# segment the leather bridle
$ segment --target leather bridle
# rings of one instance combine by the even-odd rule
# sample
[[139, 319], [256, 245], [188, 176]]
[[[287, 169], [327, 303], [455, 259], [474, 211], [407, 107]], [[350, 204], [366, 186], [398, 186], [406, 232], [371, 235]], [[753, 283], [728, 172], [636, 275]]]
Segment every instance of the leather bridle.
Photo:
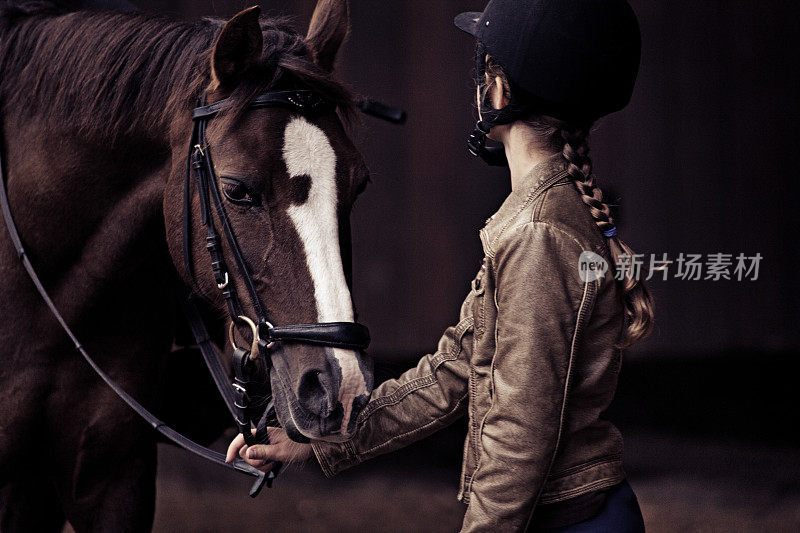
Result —
[[[192, 113], [193, 129], [187, 162], [183, 201], [183, 256], [185, 273], [193, 290], [199, 290], [193, 273], [191, 231], [192, 174], [196, 176], [195, 182], [199, 200], [201, 221], [206, 230], [206, 248], [209, 253], [214, 280], [224, 299], [230, 318], [229, 340], [233, 348], [234, 402], [228, 406], [246, 443], [252, 445], [268, 442], [267, 422], [276, 418], [272, 412], [272, 404], [263, 405], [267, 375], [263, 366], [269, 366], [269, 361], [262, 361], [260, 367], [257, 360], [260, 354], [268, 355], [270, 349], [278, 343], [307, 344], [365, 351], [370, 341], [369, 330], [364, 326], [354, 322], [311, 323], [275, 326], [269, 321], [228, 217], [216, 177], [206, 136], [207, 122], [231, 105], [227, 99], [206, 105], [204, 96]], [[248, 109], [283, 107], [309, 117], [330, 110], [334, 107], [315, 92], [305, 89], [266, 92], [256, 97], [247, 104]], [[251, 318], [246, 315], [222, 251], [220, 236], [214, 224], [212, 211], [216, 211], [219, 224], [254, 313], [255, 317]], [[236, 342], [235, 327], [240, 325], [249, 326], [252, 341], [248, 347], [240, 347]], [[219, 358], [214, 350], [203, 350], [203, 355], [213, 375], [219, 374], [212, 367]], [[192, 332], [200, 330], [202, 338], [202, 324], [196, 324]], [[188, 315], [195, 321], [199, 315], [195, 312]], [[220, 391], [228, 385], [217, 382]], [[254, 436], [251, 430], [253, 425], [257, 431]], [[198, 345], [203, 346], [196, 334]], [[189, 305], [194, 305], [190, 296]]]
[[[200, 205], [202, 224], [207, 230], [206, 247], [210, 255], [214, 279], [224, 299], [232, 322], [238, 325], [249, 324], [254, 335], [253, 350], [264, 351], [276, 343], [293, 343], [310, 344], [358, 350], [366, 350], [370, 341], [368, 329], [363, 325], [353, 322], [310, 323], [275, 327], [268, 319], [227, 214], [218, 185], [205, 132], [208, 121], [229, 105], [226, 99], [209, 105], [201, 105], [192, 111], [194, 126], [191, 139], [184, 188], [183, 231], [183, 249], [185, 273], [192, 287], [196, 289], [191, 256], [191, 176], [194, 169]], [[307, 116], [331, 109], [332, 105], [312, 90], [295, 90], [291, 91], [273, 91], [262, 94], [255, 98], [246, 106], [251, 109], [274, 107], [284, 107]], [[247, 320], [229, 270], [223, 255], [219, 235], [213, 223], [212, 205], [217, 214], [220, 226], [255, 315], [254, 319]], [[259, 353], [250, 353], [254, 358]]]
[[[267, 355], [270, 348], [279, 343], [306, 344], [363, 350], [369, 345], [369, 332], [363, 325], [353, 322], [316, 323], [276, 326], [269, 322], [231, 225], [221, 197], [205, 135], [207, 122], [231, 104], [227, 99], [207, 105], [203, 102], [192, 112], [193, 126], [184, 187], [183, 248], [185, 272], [191, 286], [190, 291], [182, 290], [179, 298], [194, 336], [216, 385], [245, 439], [249, 443], [268, 442], [266, 427], [268, 421], [275, 421], [273, 404], [253, 405], [251, 395], [252, 389], [263, 398], [267, 376], [262, 369], [270, 364], [262, 360], [260, 368], [256, 363], [259, 355]], [[2, 141], [0, 137], [0, 209], [16, 252], [37, 291], [77, 350], [99, 377], [130, 407], [164, 437], [188, 451], [220, 465], [257, 478], [250, 490], [250, 496], [255, 497], [265, 485], [270, 486], [279, 468], [277, 464], [267, 475], [238, 458], [227, 464], [224, 455], [200, 445], [169, 427], [121, 388], [90, 356], [58, 310], [41, 281], [29, 258], [10, 209], [3, 166]], [[234, 346], [234, 380], [233, 385], [221, 361], [218, 350], [202, 319], [195, 300], [196, 284], [191, 261], [191, 226], [192, 174], [195, 170], [202, 222], [207, 231], [206, 243], [211, 259], [214, 279], [225, 300], [231, 320], [231, 339]], [[248, 109], [283, 107], [308, 116], [333, 108], [331, 104], [311, 90], [268, 91], [251, 100]], [[246, 316], [222, 252], [219, 235], [213, 223], [212, 204], [252, 307], [256, 315], [254, 320]], [[399, 124], [405, 121], [405, 112], [366, 100], [357, 104], [363, 112]], [[246, 347], [237, 347], [233, 332], [234, 325], [249, 325], [253, 341]], [[256, 436], [252, 435], [252, 426], [256, 426]]]

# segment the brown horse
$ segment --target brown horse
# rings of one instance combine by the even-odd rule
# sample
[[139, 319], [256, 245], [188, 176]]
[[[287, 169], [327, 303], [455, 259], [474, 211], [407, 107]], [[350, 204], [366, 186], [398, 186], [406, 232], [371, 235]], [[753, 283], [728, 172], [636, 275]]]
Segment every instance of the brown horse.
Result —
[[[210, 103], [228, 97], [234, 106], [208, 125], [207, 136], [229, 217], [266, 312], [274, 325], [354, 320], [354, 313], [340, 250], [339, 229], [347, 227], [351, 206], [367, 180], [365, 165], [341, 124], [353, 105], [350, 95], [331, 75], [335, 56], [349, 29], [346, 0], [319, 0], [306, 37], [298, 34], [283, 20], [259, 20], [257, 7], [241, 12], [228, 22], [209, 20], [187, 23], [141, 14], [101, 12], [59, 12], [40, 4], [0, 10], [0, 112], [10, 206], [31, 259], [59, 309], [86, 348], [115, 381], [146, 406], [157, 407], [162, 396], [163, 367], [175, 340], [175, 270], [187, 282], [181, 247], [182, 196], [192, 109], [204, 91]], [[139, 531], [151, 528], [154, 507], [156, 444], [155, 433], [110, 391], [82, 360], [39, 297], [18, 260], [6, 232], [0, 235], [0, 531], [59, 531], [66, 518], [77, 531]], [[280, 423], [296, 435], [334, 440], [347, 438], [372, 389], [371, 363], [359, 352], [289, 343], [273, 351], [270, 379]], [[225, 331], [224, 305], [211, 273], [196, 191], [191, 206], [192, 269], [217, 331]], [[337, 107], [311, 119], [283, 108], [249, 109], [248, 99], [267, 90], [311, 88]]]

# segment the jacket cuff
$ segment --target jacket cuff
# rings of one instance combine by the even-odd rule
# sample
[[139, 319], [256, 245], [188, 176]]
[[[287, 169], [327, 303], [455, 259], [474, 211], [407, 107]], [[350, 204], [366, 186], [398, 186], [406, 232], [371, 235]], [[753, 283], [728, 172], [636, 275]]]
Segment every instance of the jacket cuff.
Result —
[[321, 441], [312, 441], [312, 448], [320, 466], [325, 476], [329, 478], [344, 470], [361, 462], [356, 454], [354, 445], [350, 440], [342, 443], [332, 443]]

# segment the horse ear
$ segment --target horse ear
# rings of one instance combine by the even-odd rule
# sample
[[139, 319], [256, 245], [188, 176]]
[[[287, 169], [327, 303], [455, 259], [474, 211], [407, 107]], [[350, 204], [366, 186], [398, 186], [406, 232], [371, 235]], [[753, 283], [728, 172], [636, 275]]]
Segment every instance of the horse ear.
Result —
[[318, 0], [317, 4], [310, 23], [306, 41], [316, 63], [322, 68], [328, 72], [332, 71], [338, 51], [348, 35], [350, 26], [348, 0]]
[[243, 73], [249, 68], [260, 60], [263, 49], [263, 36], [259, 23], [260, 7], [254, 6], [240, 12], [227, 22], [223, 28], [215, 44], [212, 55], [212, 86], [227, 88], [235, 87], [241, 79]]

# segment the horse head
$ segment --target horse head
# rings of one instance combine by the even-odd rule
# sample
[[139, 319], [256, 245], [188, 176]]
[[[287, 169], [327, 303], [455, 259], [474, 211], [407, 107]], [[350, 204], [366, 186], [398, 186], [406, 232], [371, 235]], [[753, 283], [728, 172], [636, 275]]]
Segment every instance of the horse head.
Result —
[[[206, 106], [225, 100], [229, 105], [207, 125], [204, 150], [213, 151], [213, 176], [260, 306], [273, 325], [355, 321], [355, 314], [349, 284], [349, 217], [353, 203], [368, 181], [366, 166], [343, 127], [343, 118], [354, 105], [346, 90], [332, 79], [333, 63], [349, 27], [347, 3], [343, 0], [319, 0], [306, 37], [295, 32], [282, 21], [260, 20], [258, 7], [242, 11], [222, 26], [207, 60], [207, 70], [199, 77]], [[344, 440], [354, 432], [357, 415], [368, 401], [373, 385], [371, 361], [360, 350], [303, 343], [277, 343], [268, 350], [270, 383], [279, 421], [296, 441], [305, 438]], [[197, 187], [190, 188], [189, 221], [190, 266], [185, 269], [182, 236], [184, 177], [189, 131], [185, 116], [176, 120], [170, 138], [175, 159], [165, 195], [165, 213], [169, 248], [175, 265], [195, 291], [221, 313], [227, 308], [206, 249], [206, 239]], [[300, 91], [298, 98], [308, 97], [303, 89], [311, 89], [329, 104], [314, 114], [301, 112], [317, 102], [299, 102], [299, 109], [283, 106], [255, 108], [247, 104], [264, 91]], [[245, 279], [232, 267], [229, 282], [239, 295], [249, 294]], [[230, 245], [223, 239], [221, 250], [226, 265], [237, 264]], [[240, 298], [244, 315], [257, 316], [253, 301]], [[225, 230], [214, 220], [220, 235]]]

